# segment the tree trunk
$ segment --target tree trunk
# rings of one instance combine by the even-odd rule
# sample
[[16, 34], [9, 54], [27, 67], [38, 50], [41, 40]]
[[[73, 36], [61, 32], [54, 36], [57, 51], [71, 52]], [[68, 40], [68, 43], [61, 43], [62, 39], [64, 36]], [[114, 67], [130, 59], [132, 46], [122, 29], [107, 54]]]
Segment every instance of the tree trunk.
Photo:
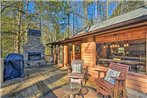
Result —
[[68, 37], [69, 39], [70, 27], [70, 13], [68, 13]]
[[73, 31], [72, 36], [74, 36], [75, 27], [74, 24], [74, 10], [73, 13]]
[[106, 19], [110, 18], [109, 17], [108, 12], [109, 14], [109, 1], [107, 0], [106, 3]]
[[[21, 51], [21, 37], [22, 23], [22, 13], [19, 11], [18, 12], [18, 35], [17, 33], [18, 37], [17, 44], [18, 45], [18, 49], [17, 50], [19, 54]], [[22, 10], [22, 2], [19, 2], [19, 10], [21, 10]]]
[[88, 18], [86, 17], [88, 17], [87, 8], [87, 1], [86, 0], [82, 3], [85, 3], [83, 4], [84, 10], [84, 15], [85, 17], [86, 19], [85, 19], [84, 18], [84, 26], [88, 26], [88, 20], [87, 21], [86, 18], [87, 20]]

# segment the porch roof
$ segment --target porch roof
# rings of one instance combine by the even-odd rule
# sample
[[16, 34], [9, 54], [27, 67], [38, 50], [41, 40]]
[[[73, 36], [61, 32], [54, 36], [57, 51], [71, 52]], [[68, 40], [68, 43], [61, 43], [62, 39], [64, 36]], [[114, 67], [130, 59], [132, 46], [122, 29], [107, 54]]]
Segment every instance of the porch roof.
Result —
[[146, 22], [147, 20], [147, 6], [144, 6], [140, 8], [129, 12], [109, 19], [98, 23], [90, 27], [89, 31], [85, 32], [82, 31], [78, 34], [69, 38], [68, 38], [58, 41], [46, 44], [47, 45], [58, 45], [71, 42], [73, 41], [82, 39], [84, 37], [92, 36], [101, 34], [105, 33], [109, 33], [105, 31], [110, 31], [114, 30], [112, 31], [116, 30], [117, 32], [118, 28], [120, 30], [124, 29], [124, 27], [133, 28], [131, 27], [136, 27], [138, 23], [138, 26], [145, 25], [147, 25], [147, 24], [141, 24], [142, 22]]

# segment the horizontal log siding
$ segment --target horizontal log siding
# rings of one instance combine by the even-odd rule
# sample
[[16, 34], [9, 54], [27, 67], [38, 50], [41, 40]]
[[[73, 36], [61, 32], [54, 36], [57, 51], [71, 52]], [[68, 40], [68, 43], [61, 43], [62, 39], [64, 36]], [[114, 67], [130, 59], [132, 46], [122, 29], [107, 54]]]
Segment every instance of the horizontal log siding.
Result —
[[127, 82], [127, 87], [137, 90], [142, 92], [147, 93], [147, 76], [145, 75], [138, 74], [136, 73], [130, 73], [132, 72], [128, 73], [128, 78], [126, 82]]
[[83, 43], [81, 43], [81, 59], [85, 60], [84, 61], [84, 65], [86, 66], [90, 66], [91, 67], [95, 65], [96, 63], [96, 43], [94, 41], [93, 37], [89, 37], [91, 38], [87, 38], [83, 40]]
[[118, 31], [120, 32], [115, 32], [107, 34], [100, 35], [96, 36], [96, 42], [99, 43], [105, 43], [110, 42], [123, 41], [128, 40], [126, 41], [130, 40], [141, 39], [146, 37], [147, 29], [146, 25], [145, 27], [133, 28], [133, 29]]

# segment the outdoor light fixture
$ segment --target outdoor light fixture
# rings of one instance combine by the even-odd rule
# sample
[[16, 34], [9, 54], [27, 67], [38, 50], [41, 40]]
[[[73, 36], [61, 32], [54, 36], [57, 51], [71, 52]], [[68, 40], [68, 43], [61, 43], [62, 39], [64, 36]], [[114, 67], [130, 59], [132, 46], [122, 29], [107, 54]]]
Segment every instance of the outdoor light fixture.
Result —
[[127, 42], [126, 46], [128, 47], [129, 45]]
[[130, 44], [126, 43], [125, 42], [124, 47], [128, 47], [129, 45]]
[[104, 48], [108, 48], [108, 45], [105, 44], [103, 47]]
[[[109, 48], [117, 48], [121, 46], [118, 44], [113, 44], [109, 46], [111, 47]], [[107, 47], [108, 49], [108, 46]]]
[[113, 43], [112, 48], [115, 48], [115, 45]]
[[110, 48], [112, 48], [112, 45], [110, 45]]
[[127, 38], [125, 43], [124, 46], [124, 47], [128, 47], [129, 46], [128, 41], [128, 35], [127, 33]]
[[119, 43], [117, 46], [118, 47], [120, 47]]
[[105, 44], [103, 48], [108, 48], [107, 44], [106, 46]]

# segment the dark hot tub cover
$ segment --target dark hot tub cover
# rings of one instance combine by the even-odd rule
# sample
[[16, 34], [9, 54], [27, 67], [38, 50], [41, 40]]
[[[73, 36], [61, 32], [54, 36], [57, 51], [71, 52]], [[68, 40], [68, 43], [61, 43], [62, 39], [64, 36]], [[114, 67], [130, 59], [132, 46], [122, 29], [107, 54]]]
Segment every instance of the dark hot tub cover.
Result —
[[18, 77], [23, 77], [24, 75], [24, 63], [23, 56], [19, 54], [15, 53], [11, 53], [5, 58], [4, 63], [4, 80], [8, 80]]

